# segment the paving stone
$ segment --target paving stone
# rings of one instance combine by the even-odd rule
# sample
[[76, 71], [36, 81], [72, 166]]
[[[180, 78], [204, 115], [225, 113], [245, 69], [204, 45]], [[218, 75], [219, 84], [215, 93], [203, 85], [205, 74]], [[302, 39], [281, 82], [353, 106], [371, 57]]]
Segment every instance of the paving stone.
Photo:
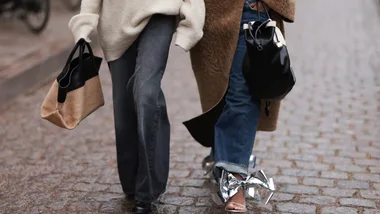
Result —
[[380, 183], [376, 183], [374, 184], [373, 184], [375, 189], [380, 190]]
[[380, 160], [373, 159], [369, 160], [371, 159], [355, 159], [355, 164], [359, 165], [370, 166], [378, 166], [379, 164], [379, 162]]
[[299, 202], [304, 203], [308, 203], [322, 205], [334, 205], [336, 202], [336, 198], [328, 196], [315, 196], [307, 197], [309, 196], [304, 197], [303, 195], [299, 201]]
[[199, 197], [197, 200], [195, 205], [198, 206], [213, 206], [214, 203], [210, 197]]
[[336, 164], [335, 167], [335, 169], [339, 171], [352, 172], [365, 172], [367, 171], [365, 167], [361, 166], [358, 166], [350, 164]]
[[122, 199], [113, 199], [103, 203], [100, 208], [100, 212], [105, 213], [126, 213], [133, 207], [133, 203], [127, 202], [126, 200]]
[[316, 155], [308, 154], [289, 154], [287, 157], [287, 159], [292, 160], [307, 161], [314, 162], [318, 160], [318, 157]]
[[60, 184], [58, 188], [61, 190], [72, 190], [73, 187], [75, 183], [68, 183], [64, 182]]
[[306, 185], [320, 186], [325, 187], [330, 187], [334, 186], [334, 180], [328, 179], [312, 178], [304, 178], [303, 180], [303, 184]]
[[202, 188], [188, 187], [184, 187], [181, 194], [183, 196], [197, 197], [206, 196], [210, 196], [211, 194], [211, 190], [208, 188]]
[[356, 208], [344, 207], [323, 207], [321, 213], [322, 214], [357, 214], [359, 213], [357, 209]]
[[355, 180], [365, 181], [369, 181], [376, 182], [380, 181], [380, 174], [371, 174], [365, 173], [367, 174], [363, 173], [355, 173], [354, 172], [353, 177]]
[[202, 207], [182, 207], [180, 208], [178, 213], [181, 214], [192, 214], [196, 213], [199, 214], [203, 214], [214, 213], [214, 209], [216, 208]]
[[192, 171], [190, 177], [190, 178], [194, 178], [199, 179], [207, 178], [207, 175], [204, 175], [204, 171], [201, 169], [196, 169]]
[[360, 146], [362, 147], [358, 147], [358, 150], [362, 152], [371, 152], [375, 151], [376, 152], [380, 152], [380, 149], [372, 147], [373, 146]]
[[286, 185], [280, 189], [281, 192], [290, 193], [308, 194], [316, 194], [318, 193], [318, 189], [319, 188], [310, 186], [296, 185]]
[[316, 206], [312, 205], [301, 204], [293, 203], [280, 203], [276, 205], [278, 206], [277, 207], [278, 211], [282, 213], [283, 212], [300, 213], [316, 213]]
[[310, 177], [314, 177], [318, 176], [318, 171], [311, 170], [295, 169], [282, 169], [282, 174], [292, 176]]
[[112, 200], [118, 199], [120, 198], [124, 199], [125, 198], [124, 194], [108, 193], [95, 193], [88, 195], [88, 200], [92, 201], [105, 202]]
[[190, 173], [190, 171], [188, 170], [178, 170], [174, 169], [169, 171], [169, 176], [172, 177], [179, 177], [177, 178], [184, 177], [188, 177]]
[[323, 162], [329, 164], [351, 164], [353, 163], [352, 158], [342, 157], [326, 156], [323, 157]]
[[367, 153], [369, 153], [371, 158], [378, 159], [380, 159], [380, 152], [378, 151], [370, 151]]
[[368, 182], [357, 181], [345, 180], [340, 180], [342, 181], [338, 181], [337, 186], [341, 188], [350, 189], [369, 189], [370, 187]]
[[340, 151], [339, 156], [345, 157], [356, 158], [365, 158], [367, 155], [368, 154], [363, 152], [359, 153], [361, 152], [345, 151]]
[[380, 214], [380, 210], [376, 209], [365, 209], [363, 214]]
[[277, 183], [280, 184], [280, 183], [291, 184], [298, 184], [298, 179], [297, 177], [287, 176], [275, 176], [274, 180], [276, 184]]
[[92, 185], [91, 184], [83, 183], [78, 183], [74, 185], [73, 188], [76, 191], [82, 191], [87, 192], [91, 191], [92, 187]]
[[292, 163], [291, 161], [286, 160], [282, 161], [274, 160], [266, 160], [264, 161], [259, 165], [263, 167], [268, 167], [268, 168], [272, 166], [284, 168], [288, 168], [291, 167]]
[[171, 184], [173, 186], [180, 186], [197, 187], [202, 187], [204, 184], [206, 180], [196, 179], [189, 179], [185, 178], [187, 179], [177, 179], [172, 181]]
[[321, 176], [321, 177], [325, 178], [340, 179], [348, 179], [348, 174], [344, 172], [328, 171], [322, 171]]
[[264, 203], [260, 203], [250, 202], [250, 200], [247, 204], [247, 209], [251, 211], [252, 212], [257, 213], [261, 212], [259, 213], [266, 212], [273, 212], [273, 205], [269, 203], [265, 205]]
[[380, 199], [380, 190], [362, 190], [361, 189], [360, 194], [363, 198], [370, 199]]
[[174, 194], [178, 195], [181, 191], [181, 187], [178, 187], [168, 186], [165, 192], [165, 194]]
[[177, 206], [172, 205], [168, 205], [164, 204], [166, 205], [161, 205], [157, 207], [157, 213], [176, 213], [176, 212], [178, 208]]
[[272, 198], [271, 200], [276, 201], [291, 201], [294, 197], [294, 195], [293, 194], [279, 193], [275, 193]]
[[317, 149], [301, 149], [302, 153], [317, 155], [323, 156], [327, 155], [331, 156], [335, 155], [335, 154], [334, 150]]
[[380, 173], [380, 167], [369, 167], [371, 173]]
[[168, 204], [174, 205], [185, 206], [192, 205], [194, 202], [194, 198], [190, 197], [164, 197], [161, 201]]
[[67, 203], [66, 208], [67, 209], [71, 212], [82, 212], [91, 211], [95, 211], [99, 209], [101, 205], [101, 203], [93, 201], [71, 201]]
[[109, 192], [118, 193], [123, 193], [123, 192], [122, 188], [120, 184], [113, 184], [115, 185], [111, 185], [108, 190], [105, 191]]
[[323, 195], [327, 195], [337, 197], [352, 197], [356, 191], [357, 190], [351, 189], [334, 188], [323, 188]]
[[298, 167], [304, 169], [322, 170], [327, 170], [331, 167], [327, 164], [315, 163], [310, 162], [306, 162], [296, 161], [297, 168]]
[[376, 207], [376, 203], [372, 201], [363, 199], [351, 198], [342, 198], [339, 200], [341, 205], [357, 206], [364, 207], [369, 207], [371, 208]]

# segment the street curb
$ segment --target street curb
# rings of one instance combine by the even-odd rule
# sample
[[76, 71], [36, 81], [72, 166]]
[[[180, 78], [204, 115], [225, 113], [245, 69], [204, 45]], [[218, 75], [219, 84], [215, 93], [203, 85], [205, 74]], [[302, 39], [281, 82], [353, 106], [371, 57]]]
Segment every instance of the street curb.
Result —
[[[62, 68], [74, 46], [74, 42], [70, 44], [68, 44], [54, 55], [46, 58], [38, 62], [34, 65], [20, 72], [20, 74], [9, 79], [8, 79], [0, 84], [0, 105], [6, 104], [19, 95], [26, 92], [37, 85], [47, 81], [49, 79], [54, 79], [58, 74]], [[92, 38], [92, 48], [95, 49], [100, 46], [98, 41], [96, 38]]]

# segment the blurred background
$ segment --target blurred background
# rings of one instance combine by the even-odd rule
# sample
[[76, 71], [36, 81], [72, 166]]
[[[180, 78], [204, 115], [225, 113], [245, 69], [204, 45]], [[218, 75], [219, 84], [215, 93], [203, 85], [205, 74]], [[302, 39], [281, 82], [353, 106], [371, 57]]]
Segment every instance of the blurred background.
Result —
[[[264, 205], [249, 202], [249, 209], [254, 213], [339, 213], [380, 214], [380, 0], [317, 0], [297, 0], [296, 23], [287, 24], [286, 37], [297, 81], [295, 88], [283, 102], [277, 131], [272, 133], [258, 133], [253, 153], [257, 158], [257, 166], [273, 178], [278, 190], [270, 204]], [[79, 127], [71, 132], [56, 127], [40, 118], [39, 108], [53, 80], [61, 70], [74, 44], [73, 38], [67, 26], [71, 17], [77, 13], [80, 1], [72, 0], [0, 0], [0, 213], [128, 213], [132, 205], [125, 201], [118, 180], [115, 154], [110, 74], [104, 62], [100, 73], [106, 105], [84, 120]], [[165, 91], [172, 128], [171, 151], [171, 170], [167, 191], [161, 198], [157, 213], [224, 213], [210, 201], [210, 183], [201, 168], [201, 161], [210, 152], [194, 141], [181, 123], [201, 112], [197, 89], [188, 54], [172, 45], [167, 70], [162, 84]], [[103, 56], [95, 37], [92, 44], [97, 55]]]

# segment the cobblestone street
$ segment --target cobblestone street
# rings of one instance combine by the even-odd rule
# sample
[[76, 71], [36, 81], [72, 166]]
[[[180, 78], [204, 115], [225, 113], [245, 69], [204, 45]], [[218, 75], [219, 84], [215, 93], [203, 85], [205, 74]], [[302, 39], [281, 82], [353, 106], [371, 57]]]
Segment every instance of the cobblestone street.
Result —
[[[258, 133], [253, 153], [258, 159], [258, 168], [263, 169], [274, 181], [278, 190], [268, 205], [248, 203], [249, 213], [356, 214], [380, 214], [380, 5], [374, 0], [357, 1], [353, 0], [297, 0], [296, 23], [287, 25], [287, 40], [297, 81], [296, 86], [283, 103], [277, 132], [270, 133]], [[0, 110], [0, 214], [68, 213], [129, 213], [132, 205], [124, 199], [117, 175], [110, 76], [107, 67], [104, 63], [101, 72], [102, 84], [107, 104], [84, 120], [78, 128], [72, 131], [66, 131], [58, 128], [40, 118], [39, 108], [51, 84], [43, 85], [16, 98]], [[157, 212], [164, 214], [176, 213], [183, 214], [224, 213], [223, 208], [214, 205], [210, 198], [210, 182], [201, 169], [201, 160], [210, 152], [193, 140], [181, 122], [201, 113], [198, 94], [189, 59], [189, 55], [173, 45], [163, 83], [172, 127], [170, 176], [167, 191], [162, 198]]]

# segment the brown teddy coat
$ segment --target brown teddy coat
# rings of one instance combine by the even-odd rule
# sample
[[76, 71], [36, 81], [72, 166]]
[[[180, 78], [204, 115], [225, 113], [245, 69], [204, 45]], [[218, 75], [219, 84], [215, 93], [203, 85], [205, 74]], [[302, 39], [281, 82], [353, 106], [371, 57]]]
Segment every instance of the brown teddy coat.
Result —
[[[187, 128], [194, 139], [204, 146], [209, 147], [213, 145], [214, 133], [214, 126], [220, 115], [223, 109], [224, 103], [224, 96], [228, 87], [230, 70], [235, 52], [237, 44], [243, 7], [245, 0], [226, 0], [222, 2], [219, 0], [205, 0], [206, 12], [206, 19], [204, 29], [204, 35], [200, 42], [190, 51], [191, 60], [199, 91], [203, 114], [187, 121], [183, 123]], [[283, 21], [294, 22], [295, 8], [296, 0], [264, 0], [271, 10], [271, 18], [276, 21], [279, 28], [284, 32], [284, 25]], [[261, 112], [258, 128], [258, 131], [273, 131], [276, 129], [278, 116], [281, 102], [271, 103], [269, 118], [265, 116], [264, 111]]]

